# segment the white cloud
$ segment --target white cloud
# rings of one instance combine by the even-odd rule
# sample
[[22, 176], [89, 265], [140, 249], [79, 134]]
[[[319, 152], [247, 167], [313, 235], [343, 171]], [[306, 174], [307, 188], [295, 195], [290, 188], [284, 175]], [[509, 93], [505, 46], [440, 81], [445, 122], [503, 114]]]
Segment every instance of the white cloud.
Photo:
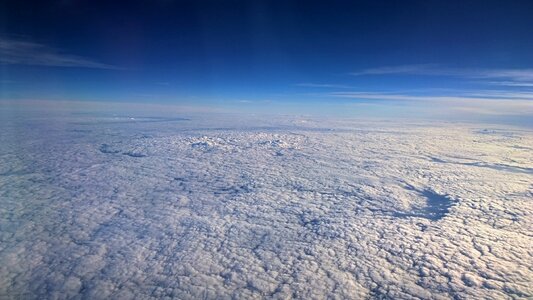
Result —
[[130, 122], [109, 115], [56, 113], [52, 105], [48, 114], [27, 113], [0, 119], [0, 246], [0, 298], [57, 298], [66, 297], [97, 298], [316, 298], [527, 298], [533, 296], [531, 260], [531, 202], [533, 175], [533, 135], [527, 129], [464, 124], [372, 122], [348, 120], [279, 118], [275, 120], [233, 115], [199, 114], [183, 119], [161, 117], [159, 122], [143, 122], [142, 107]]
[[332, 97], [347, 98], [357, 100], [369, 100], [395, 102], [402, 103], [410, 103], [414, 105], [424, 104], [426, 106], [433, 105], [440, 110], [444, 111], [452, 109], [456, 109], [483, 114], [500, 115], [529, 115], [533, 116], [533, 93], [521, 92], [491, 91], [471, 91], [460, 93], [455, 96], [437, 96], [431, 95], [427, 96], [393, 93], [365, 92], [335, 92], [327, 94]]
[[434, 64], [420, 64], [418, 65], [408, 65], [392, 66], [388, 66], [373, 68], [366, 69], [350, 73], [350, 74], [355, 76], [372, 75], [378, 75], [401, 74], [426, 75], [433, 75], [446, 73], [442, 69], [438, 69], [438, 65]]
[[337, 84], [330, 84], [312, 83], [297, 83], [299, 84], [295, 84], [295, 86], [303, 87], [318, 88], [350, 88], [350, 86], [343, 85]]
[[490, 81], [485, 83], [498, 86], [502, 86], [521, 87], [533, 87], [533, 82], [525, 82], [507, 81]]
[[42, 44], [29, 41], [0, 38], [0, 63], [5, 64], [31, 65], [42, 66], [67, 67], [93, 68], [98, 69], [119, 69], [118, 67], [106, 64], [86, 58], [69, 54], [63, 52]]
[[447, 76], [463, 78], [493, 80], [486, 83], [494, 82], [494, 80], [505, 85], [524, 86], [528, 86], [533, 83], [533, 69], [479, 69], [457, 68], [451, 68], [445, 67], [435, 64], [424, 64], [420, 65], [411, 65], [389, 66], [362, 70], [350, 73], [352, 75], [356, 76], [379, 75], [414, 75], [437, 76]]

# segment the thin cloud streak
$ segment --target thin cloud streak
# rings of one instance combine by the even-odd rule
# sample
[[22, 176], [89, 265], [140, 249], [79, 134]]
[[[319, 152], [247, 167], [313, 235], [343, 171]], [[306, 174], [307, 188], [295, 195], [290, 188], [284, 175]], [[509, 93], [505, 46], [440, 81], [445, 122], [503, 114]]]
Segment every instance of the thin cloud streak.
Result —
[[442, 67], [435, 64], [423, 64], [421, 65], [412, 65], [390, 66], [376, 68], [372, 68], [350, 73], [350, 74], [354, 76], [381, 75], [412, 75], [435, 76], [445, 76], [476, 79], [492, 79], [501, 80], [500, 83], [506, 83], [503, 85], [524, 86], [531, 86], [533, 83], [533, 69], [472, 69], [450, 68]]
[[477, 92], [469, 92], [451, 96], [445, 95], [413, 95], [397, 93], [364, 92], [335, 92], [327, 94], [332, 97], [347, 98], [365, 100], [385, 100], [408, 101], [432, 101], [453, 100], [470, 101], [474, 100], [481, 101], [493, 101], [495, 100], [510, 101], [516, 100], [529, 101], [533, 100], [533, 93], [517, 93], [497, 91], [498, 92], [484, 91]]
[[357, 100], [376, 100], [375, 104], [397, 102], [398, 104], [402, 103], [406, 105], [410, 105], [414, 103], [418, 106], [423, 105], [425, 106], [440, 107], [444, 110], [451, 111], [459, 111], [468, 112], [486, 115], [498, 115], [533, 116], [533, 93], [513, 93], [499, 92], [493, 93], [482, 91], [452, 96], [440, 96], [436, 95], [430, 96], [399, 94], [393, 94], [370, 92], [337, 92], [328, 94], [332, 97], [347, 98]]
[[350, 74], [355, 76], [374, 75], [387, 75], [398, 74], [421, 75], [435, 75], [434, 72], [439, 71], [439, 72], [444, 71], [441, 69], [437, 69], [438, 65], [434, 64], [420, 64], [418, 65], [409, 65], [391, 66], [387, 66], [375, 68], [371, 68], [355, 72], [351, 72]]
[[352, 88], [352, 87], [344, 85], [336, 84], [326, 84], [308, 83], [299, 83], [294, 85], [300, 87], [320, 88]]
[[117, 70], [122, 68], [112, 65], [106, 64], [86, 58], [74, 55], [68, 54], [43, 44], [35, 43], [36, 42], [0, 38], [0, 64], [26, 65], [58, 67], [70, 67]]
[[499, 86], [519, 87], [533, 87], [533, 82], [529, 83], [530, 82], [523, 82], [505, 81], [489, 81], [491, 82], [486, 82], [487, 84]]

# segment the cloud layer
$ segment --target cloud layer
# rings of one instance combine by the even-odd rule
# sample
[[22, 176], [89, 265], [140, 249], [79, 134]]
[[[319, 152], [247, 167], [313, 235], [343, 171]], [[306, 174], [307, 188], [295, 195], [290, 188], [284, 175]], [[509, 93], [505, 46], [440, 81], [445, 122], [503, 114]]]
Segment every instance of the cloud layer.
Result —
[[116, 116], [60, 114], [1, 118], [0, 145], [0, 297], [21, 298], [85, 297], [90, 298], [300, 298], [304, 299], [349, 298], [524, 298], [532, 297], [531, 217], [533, 133], [521, 129], [454, 124], [406, 124], [285, 118], [269, 120], [214, 116], [189, 116], [185, 118], [148, 118], [135, 115]]

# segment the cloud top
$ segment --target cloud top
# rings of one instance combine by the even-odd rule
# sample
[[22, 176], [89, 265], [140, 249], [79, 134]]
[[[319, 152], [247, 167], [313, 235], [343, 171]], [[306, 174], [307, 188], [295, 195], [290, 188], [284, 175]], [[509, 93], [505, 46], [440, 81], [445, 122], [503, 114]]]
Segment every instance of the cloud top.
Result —
[[313, 299], [336, 298], [433, 299], [468, 298], [495, 299], [532, 297], [531, 202], [533, 175], [533, 136], [531, 130], [478, 124], [370, 122], [339, 119], [293, 117], [265, 118], [249, 116], [199, 114], [190, 118], [142, 117], [144, 110], [131, 115], [112, 115], [55, 113], [21, 115], [0, 119], [0, 229], [0, 298], [183, 299], [214, 298], [290, 298]]

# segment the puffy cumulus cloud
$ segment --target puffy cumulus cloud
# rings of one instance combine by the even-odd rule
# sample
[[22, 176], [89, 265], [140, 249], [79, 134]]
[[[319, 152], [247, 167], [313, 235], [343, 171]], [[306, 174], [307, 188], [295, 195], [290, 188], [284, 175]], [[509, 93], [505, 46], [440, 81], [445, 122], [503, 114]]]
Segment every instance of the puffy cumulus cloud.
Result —
[[0, 137], [0, 290], [1, 298], [177, 298], [186, 299], [209, 298], [407, 298], [532, 298], [532, 246], [533, 132], [514, 128], [487, 128], [456, 124], [420, 124], [364, 123], [345, 121], [286, 120], [267, 122], [244, 122], [231, 128], [232, 121], [191, 118], [142, 122], [128, 117], [118, 123], [94, 117], [76, 116], [76, 123], [68, 115], [46, 120], [41, 117], [5, 121]]

